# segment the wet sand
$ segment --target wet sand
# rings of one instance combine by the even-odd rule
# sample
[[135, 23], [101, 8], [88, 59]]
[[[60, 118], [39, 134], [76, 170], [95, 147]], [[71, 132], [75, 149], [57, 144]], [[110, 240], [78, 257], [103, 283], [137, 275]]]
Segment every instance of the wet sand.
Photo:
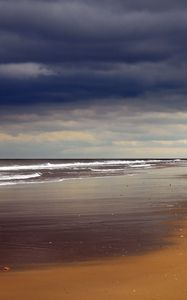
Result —
[[0, 192], [0, 267], [7, 264], [12, 270], [33, 268], [38, 265], [84, 261], [140, 254], [164, 247], [168, 245], [167, 237], [173, 229], [168, 225], [167, 221], [182, 217], [183, 213], [179, 206], [185, 206], [186, 178], [176, 177], [187, 172], [186, 168], [168, 168], [157, 170], [149, 170], [145, 172], [141, 172], [135, 176], [119, 176], [108, 178], [95, 178], [67, 181], [61, 183], [35, 184], [1, 187]]
[[43, 299], [48, 300], [55, 299], [69, 299], [73, 300], [82, 299], [127, 299], [154, 300], [158, 299], [162, 300], [181, 300], [187, 298], [187, 287], [186, 283], [187, 277], [187, 231], [186, 227], [187, 223], [182, 223], [175, 233], [175, 237], [171, 238], [175, 242], [175, 246], [167, 248], [144, 255], [121, 258], [111, 260], [60, 266], [47, 269], [39, 270], [16, 272], [6, 272], [0, 274], [1, 289], [0, 290], [0, 299], [6, 300], [21, 299]]
[[89, 180], [85, 186], [85, 182], [78, 181], [74, 183], [70, 182], [60, 186], [55, 184], [43, 186], [14, 188], [1, 189], [0, 194], [1, 203], [0, 236], [1, 245], [0, 250], [1, 267], [0, 278], [1, 285], [0, 294], [0, 299], [4, 300], [15, 299], [126, 299], [171, 299], [187, 299], [187, 288], [186, 284], [187, 276], [187, 241], [186, 178], [181, 174], [187, 174], [187, 168], [172, 168], [168, 169], [156, 170], [130, 178], [125, 177]]

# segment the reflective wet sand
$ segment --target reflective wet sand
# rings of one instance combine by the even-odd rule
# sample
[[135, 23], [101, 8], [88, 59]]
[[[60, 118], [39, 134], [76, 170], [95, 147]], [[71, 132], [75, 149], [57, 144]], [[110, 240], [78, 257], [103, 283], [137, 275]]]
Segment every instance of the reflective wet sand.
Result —
[[[55, 184], [38, 185], [17, 187], [7, 187], [0, 190], [1, 208], [0, 232], [1, 282], [0, 299], [74, 299], [130, 299], [136, 297], [140, 299], [186, 299], [187, 291], [186, 285], [187, 273], [185, 268], [186, 264], [187, 245], [186, 238], [186, 202], [187, 183], [186, 179], [187, 169], [183, 168], [172, 168], [148, 171], [132, 177], [120, 177], [97, 179], [92, 178], [85, 181], [77, 180]], [[4, 266], [11, 270], [3, 270]]]

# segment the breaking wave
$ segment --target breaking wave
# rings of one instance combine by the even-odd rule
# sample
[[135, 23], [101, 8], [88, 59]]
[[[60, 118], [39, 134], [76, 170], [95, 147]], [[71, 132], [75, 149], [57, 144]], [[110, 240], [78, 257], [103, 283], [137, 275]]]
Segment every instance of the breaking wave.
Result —
[[[175, 159], [131, 159], [127, 160], [123, 159], [89, 160], [51, 160], [0, 160], [0, 185], [9, 185], [22, 183], [45, 182], [57, 182], [69, 179], [96, 177], [123, 175], [132, 175], [139, 171], [153, 168], [164, 167], [181, 164], [181, 161], [183, 164], [185, 160]], [[31, 171], [37, 171], [32, 173]]]

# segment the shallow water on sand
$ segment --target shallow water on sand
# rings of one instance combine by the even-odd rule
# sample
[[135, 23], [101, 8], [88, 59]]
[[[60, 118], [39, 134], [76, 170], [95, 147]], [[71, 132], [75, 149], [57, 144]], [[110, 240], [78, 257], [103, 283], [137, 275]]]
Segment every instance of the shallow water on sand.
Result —
[[165, 238], [172, 232], [172, 226], [165, 221], [183, 217], [179, 207], [185, 205], [187, 190], [187, 179], [182, 175], [187, 174], [187, 167], [170, 167], [166, 168], [145, 170], [133, 176], [118, 176], [99, 178], [92, 177], [81, 180], [72, 180], [55, 183], [4, 186], [0, 187], [0, 265], [8, 265], [14, 268], [30, 267], [39, 264], [51, 264], [93, 259], [93, 258], [121, 256], [139, 254], [166, 246], [168, 242]]

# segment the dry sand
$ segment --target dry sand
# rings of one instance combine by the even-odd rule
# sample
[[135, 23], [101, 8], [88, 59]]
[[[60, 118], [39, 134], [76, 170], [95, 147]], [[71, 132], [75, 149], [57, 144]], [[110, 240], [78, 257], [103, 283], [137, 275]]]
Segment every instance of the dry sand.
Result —
[[125, 257], [101, 262], [85, 263], [71, 265], [67, 265], [40, 270], [0, 272], [0, 300], [54, 300], [61, 299], [65, 300], [94, 299], [100, 300], [109, 299], [118, 299], [163, 300], [180, 300], [187, 299], [187, 221], [176, 229], [175, 236], [169, 239], [176, 243], [168, 248], [138, 256]]

